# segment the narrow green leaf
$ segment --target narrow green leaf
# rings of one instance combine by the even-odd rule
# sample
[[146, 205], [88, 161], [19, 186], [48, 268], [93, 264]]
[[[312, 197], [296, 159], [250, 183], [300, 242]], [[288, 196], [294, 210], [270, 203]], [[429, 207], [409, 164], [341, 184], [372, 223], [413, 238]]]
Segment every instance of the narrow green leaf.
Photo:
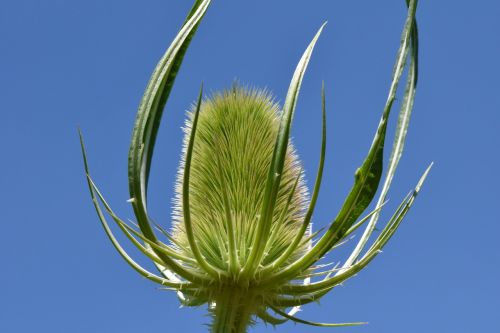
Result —
[[409, 197], [405, 198], [372, 246], [364, 256], [362, 259], [355, 263], [347, 269], [344, 270], [339, 274], [331, 278], [307, 285], [290, 284], [283, 286], [280, 290], [281, 293], [293, 295], [316, 292], [328, 288], [332, 288], [353, 276], [370, 263], [386, 244], [392, 236], [401, 223], [411, 207], [423, 184], [432, 166], [432, 163], [423, 174], [414, 190]]
[[125, 261], [137, 272], [144, 277], [156, 283], [173, 288], [177, 290], [181, 290], [192, 285], [188, 282], [173, 282], [158, 276], [148, 271], [134, 261], [122, 247], [113, 234], [109, 226], [98, 202], [89, 177], [89, 168], [85, 148], [81, 131], [79, 131], [80, 141], [86, 176], [89, 190], [95, 210], [108, 237], [115, 248]]
[[[150, 223], [147, 211], [147, 188], [152, 156], [156, 138], [163, 110], [180, 66], [192, 38], [211, 1], [207, 0], [197, 0], [190, 12], [186, 21], [170, 46], [156, 67], [148, 84], [139, 108], [130, 146], [129, 157], [129, 186], [131, 201], [138, 223], [144, 236], [153, 242], [157, 240]], [[162, 254], [157, 254], [163, 261], [169, 262], [169, 258]]]
[[325, 96], [324, 81], [322, 84], [322, 138], [320, 156], [314, 188], [310, 203], [302, 225], [297, 234], [294, 240], [283, 254], [269, 266], [263, 269], [263, 274], [264, 274], [279, 266], [285, 262], [297, 248], [303, 238], [306, 231], [310, 223], [316, 204], [322, 180], [326, 150], [326, 107]]
[[226, 273], [214, 267], [205, 259], [201, 253], [194, 235], [190, 210], [190, 196], [189, 185], [192, 155], [196, 133], [203, 92], [203, 85], [200, 90], [200, 91], [192, 124], [190, 136], [186, 152], [186, 158], [184, 167], [183, 190], [182, 194], [183, 214], [183, 219], [185, 227], [186, 235], [188, 239], [191, 250], [197, 262], [204, 271], [213, 277], [217, 278]]
[[282, 316], [295, 322], [304, 324], [312, 326], [325, 327], [339, 327], [356, 326], [363, 325], [367, 324], [367, 322], [363, 322], [343, 323], [322, 323], [309, 321], [298, 318], [294, 316], [289, 315], [285, 312], [282, 311], [276, 307], [272, 306], [270, 307], [277, 313]]
[[287, 280], [309, 267], [322, 257], [339, 241], [370, 203], [376, 192], [381, 177], [383, 166], [383, 150], [388, 118], [395, 96], [397, 86], [405, 65], [405, 59], [410, 42], [411, 28], [413, 25], [416, 7], [416, 0], [411, 0], [406, 21], [403, 31], [401, 44], [397, 55], [395, 67], [388, 100], [385, 108], [371, 147], [367, 156], [361, 167], [356, 171], [354, 184], [340, 211], [326, 232], [310, 251], [301, 258], [278, 272], [270, 276], [264, 283], [272, 283]]
[[[418, 65], [418, 33], [416, 25], [416, 21], [414, 21], [411, 30], [410, 57], [410, 61], [405, 92], [398, 118], [397, 126], [392, 149], [386, 174], [382, 189], [377, 202], [377, 206], [386, 200], [386, 197], [404, 149], [405, 141], [414, 101], [416, 89], [418, 72], [417, 63]], [[346, 267], [350, 266], [359, 256], [374, 230], [380, 214], [377, 211], [371, 218], [365, 230], [358, 243], [344, 265]], [[389, 94], [394, 94], [395, 87]], [[408, 7], [411, 1], [407, 1]]]
[[315, 45], [326, 23], [324, 23], [320, 28], [307, 48], [299, 62], [292, 78], [286, 98], [280, 125], [267, 180], [261, 212], [252, 245], [252, 249], [243, 270], [243, 274], [253, 273], [258, 265], [260, 264], [269, 235], [274, 208], [279, 187], [289, 140], [291, 125], [302, 81]]
[[266, 323], [268, 323], [274, 326], [282, 324], [288, 321], [288, 319], [280, 318], [275, 317], [263, 309], [262, 309], [258, 311], [257, 316], [261, 319]]
[[107, 202], [102, 194], [90, 176], [86, 176], [88, 177], [93, 189], [104, 206], [105, 209], [122, 231], [133, 244], [144, 254], [153, 261], [160, 264], [165, 265], [158, 257], [139, 242], [138, 242], [136, 238], [132, 236], [131, 232], [152, 247], [163, 253], [176, 259], [179, 259], [187, 263], [196, 261], [179, 254], [175, 251], [164, 244], [160, 243], [156, 243], [152, 242], [143, 236], [118, 217]]

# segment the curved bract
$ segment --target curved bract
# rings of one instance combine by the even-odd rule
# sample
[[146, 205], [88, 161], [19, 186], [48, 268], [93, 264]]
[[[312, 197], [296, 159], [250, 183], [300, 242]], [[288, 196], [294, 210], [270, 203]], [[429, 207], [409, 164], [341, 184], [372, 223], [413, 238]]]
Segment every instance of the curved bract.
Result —
[[[147, 207], [147, 190], [154, 147], [162, 113], [185, 53], [211, 0], [197, 0], [178, 34], [154, 70], [140, 105], [133, 133], [128, 162], [130, 198], [137, 224], [126, 223], [115, 214], [91, 178], [82, 138], [81, 143], [88, 184], [94, 205], [105, 231], [118, 252], [135, 270], [148, 279], [176, 292], [181, 303], [186, 306], [208, 305], [213, 317], [211, 332], [245, 332], [255, 318], [276, 326], [289, 320], [305, 324], [328, 327], [358, 325], [363, 323], [318, 324], [294, 316], [300, 306], [318, 300], [335, 287], [356, 274], [372, 261], [394, 234], [413, 203], [430, 169], [426, 170], [413, 191], [405, 198], [368, 249], [362, 254], [377, 222], [402, 153], [416, 88], [418, 67], [418, 36], [415, 16], [417, 0], [407, 1], [408, 13], [397, 54], [388, 98], [371, 146], [365, 159], [355, 173], [354, 183], [340, 210], [324, 233], [312, 233], [311, 221], [321, 185], [326, 151], [326, 106], [324, 85], [322, 91], [322, 141], [315, 183], [310, 198], [306, 187], [301, 163], [290, 140], [291, 127], [302, 81], [315, 45], [324, 27], [320, 28], [306, 49], [296, 68], [282, 110], [268, 92], [234, 86], [230, 89], [203, 99], [203, 88], [187, 116], [183, 152], [178, 173], [172, 231], [167, 231], [152, 222]], [[383, 156], [389, 117], [400, 80], [408, 61], [407, 82], [387, 171], [383, 179]], [[367, 221], [367, 227], [351, 255], [342, 266], [326, 269], [317, 262], [343, 242]], [[119, 243], [106, 219], [106, 213], [136, 248], [154, 263], [159, 272], [155, 274], [145, 269], [130, 257]], [[375, 208], [361, 218], [376, 194], [381, 178], [383, 185]]]

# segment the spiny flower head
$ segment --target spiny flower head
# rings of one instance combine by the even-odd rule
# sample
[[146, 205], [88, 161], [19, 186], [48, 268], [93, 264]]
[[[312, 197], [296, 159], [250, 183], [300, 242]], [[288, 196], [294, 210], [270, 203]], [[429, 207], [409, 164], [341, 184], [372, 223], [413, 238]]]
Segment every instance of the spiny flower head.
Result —
[[[176, 292], [182, 304], [186, 306], [208, 305], [213, 317], [211, 331], [217, 333], [242, 333], [256, 318], [276, 326], [288, 320], [317, 326], [336, 326], [357, 325], [362, 323], [328, 324], [310, 322], [294, 317], [300, 306], [318, 300], [335, 287], [356, 274], [370, 263], [393, 235], [413, 203], [430, 168], [426, 170], [413, 191], [404, 199], [370, 247], [365, 248], [375, 226], [402, 153], [416, 88], [418, 39], [415, 18], [417, 0], [407, 0], [408, 13], [398, 51], [388, 98], [372, 143], [365, 159], [355, 173], [354, 183], [339, 212], [322, 234], [311, 234], [311, 221], [321, 185], [326, 148], [326, 108], [324, 85], [322, 91], [322, 141], [316, 178], [309, 198], [300, 161], [290, 140], [291, 127], [301, 84], [315, 45], [324, 26], [320, 28], [301, 58], [293, 75], [283, 106], [278, 106], [267, 92], [237, 86], [204, 99], [202, 89], [188, 116], [185, 128], [184, 146], [178, 174], [171, 232], [153, 223], [147, 208], [147, 190], [154, 147], [163, 110], [184, 55], [209, 5], [211, 0], [196, 0], [183, 26], [154, 71], [140, 105], [130, 147], [128, 164], [130, 200], [137, 223], [135, 227], [123, 221], [111, 208], [91, 178], [82, 139], [82, 149], [89, 188], [95, 208], [105, 230], [113, 245], [130, 266], [146, 278]], [[361, 218], [376, 194], [383, 172], [383, 161], [387, 124], [399, 82], [409, 58], [406, 88], [387, 170], [375, 209]], [[367, 221], [369, 221], [353, 252], [342, 266], [327, 269], [317, 263]], [[106, 212], [124, 234], [158, 268], [159, 274], [152, 273], [133, 260], [119, 243], [107, 221]]]
[[[235, 86], [233, 88], [217, 94], [212, 98], [204, 100], [201, 104], [191, 160], [190, 181], [189, 185], [191, 218], [202, 256], [213, 266], [222, 271], [233, 272], [232, 279], [239, 279], [240, 264], [247, 261], [252, 245], [252, 236], [256, 230], [263, 201], [264, 192], [280, 122], [280, 112], [279, 107], [268, 93], [263, 91], [246, 89]], [[271, 224], [271, 234], [266, 245], [262, 265], [267, 265], [279, 257], [293, 241], [302, 223], [307, 206], [307, 190], [305, 186], [301, 167], [293, 146], [289, 143], [277, 196]], [[174, 225], [172, 237], [177, 242], [179, 251], [190, 257], [194, 257], [185, 230], [183, 207], [182, 203], [184, 170], [187, 151], [197, 105], [193, 105], [185, 129], [184, 149], [178, 176], [175, 205], [173, 217]], [[293, 260], [305, 251], [307, 242], [302, 242], [286, 262]], [[232, 263], [229, 256], [231, 246], [229, 240], [234, 237], [236, 261]]]

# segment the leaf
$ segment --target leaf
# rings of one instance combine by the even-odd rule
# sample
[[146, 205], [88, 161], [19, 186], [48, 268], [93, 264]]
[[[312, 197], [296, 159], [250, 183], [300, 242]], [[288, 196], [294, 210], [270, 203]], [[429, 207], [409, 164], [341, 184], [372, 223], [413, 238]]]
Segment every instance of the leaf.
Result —
[[298, 318], [294, 316], [292, 316], [284, 312], [273, 306], [270, 307], [277, 313], [286, 318], [298, 323], [306, 324], [311, 326], [326, 327], [339, 327], [356, 326], [363, 325], [367, 324], [367, 322], [363, 322], [341, 323], [322, 323], [309, 321]]
[[307, 48], [300, 60], [293, 75], [286, 98], [278, 134], [268, 175], [267, 179], [262, 208], [252, 245], [252, 249], [243, 270], [242, 274], [247, 274], [254, 271], [261, 261], [269, 234], [274, 208], [279, 187], [289, 140], [291, 124], [296, 105], [301, 84], [315, 45], [326, 23], [324, 23], [320, 28]]
[[226, 273], [214, 267], [202, 256], [193, 232], [192, 223], [190, 216], [190, 197], [189, 193], [190, 179], [190, 170], [193, 150], [201, 103], [203, 91], [203, 86], [201, 86], [194, 116], [189, 140], [186, 152], [186, 158], [184, 167], [183, 190], [182, 195], [183, 217], [186, 233], [191, 250], [199, 266], [207, 273], [213, 277], [217, 278]]
[[[377, 201], [377, 206], [386, 200], [386, 197], [403, 151], [415, 95], [418, 73], [418, 33], [415, 20], [411, 29], [410, 62], [405, 92], [398, 118], [397, 126], [391, 153], [385, 179], [382, 188], [381, 192]], [[371, 217], [363, 234], [355, 248], [345, 263], [345, 267], [350, 266], [356, 260], [366, 244], [369, 238], [374, 230], [380, 214], [378, 212]], [[388, 95], [395, 94], [395, 86]], [[406, 2], [410, 5], [409, 1]]]
[[381, 177], [383, 165], [383, 150], [388, 119], [395, 96], [395, 91], [404, 68], [406, 55], [410, 43], [411, 29], [413, 25], [416, 7], [416, 0], [411, 0], [408, 14], [402, 35], [402, 40], [397, 55], [389, 97], [385, 107], [371, 147], [365, 160], [361, 166], [355, 173], [355, 182], [340, 211], [325, 233], [310, 251], [293, 263], [272, 275], [263, 283], [270, 284], [291, 279], [298, 273], [308, 268], [327, 253], [336, 243], [342, 239], [345, 234], [370, 203], [376, 192]]
[[353, 276], [369, 264], [382, 249], [392, 236], [401, 223], [411, 207], [423, 184], [432, 166], [432, 163], [425, 171], [421, 177], [414, 190], [400, 205], [383, 230], [372, 246], [364, 256], [362, 259], [355, 263], [347, 269], [344, 270], [339, 274], [331, 278], [307, 285], [286, 285], [280, 288], [280, 292], [284, 294], [296, 295], [312, 293], [330, 288], [330, 289]]
[[263, 269], [263, 274], [264, 274], [279, 266], [287, 260], [290, 256], [298, 247], [309, 225], [315, 208], [322, 180], [326, 149], [326, 109], [325, 96], [324, 81], [322, 87], [322, 141], [321, 145], [320, 156], [315, 183], [311, 200], [302, 225], [294, 240], [280, 257], [268, 266]]
[[[131, 201], [138, 223], [144, 236], [152, 241], [156, 241], [156, 237], [150, 223], [147, 212], [147, 190], [150, 166], [157, 134], [163, 110], [166, 103], [178, 71], [191, 40], [196, 32], [197, 27], [206, 12], [211, 0], [197, 0], [194, 5], [186, 21], [170, 46], [156, 67], [148, 84], [139, 108], [133, 133], [129, 153], [129, 186]], [[169, 258], [159, 254], [162, 259], [167, 262]]]
[[141, 275], [154, 282], [166, 286], [179, 290], [191, 286], [191, 283], [187, 282], [173, 282], [158, 276], [148, 271], [134, 261], [122, 247], [113, 234], [100, 207], [95, 194], [89, 174], [89, 170], [85, 148], [81, 131], [79, 131], [80, 141], [84, 164], [85, 172], [86, 173], [88, 186], [94, 207], [105, 231], [112, 244], [125, 261], [136, 271]]

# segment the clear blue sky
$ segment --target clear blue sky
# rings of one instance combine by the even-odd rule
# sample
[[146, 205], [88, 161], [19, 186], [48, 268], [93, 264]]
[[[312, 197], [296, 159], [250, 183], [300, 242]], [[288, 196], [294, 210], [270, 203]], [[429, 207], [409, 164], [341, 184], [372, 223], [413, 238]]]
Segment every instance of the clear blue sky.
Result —
[[[124, 217], [133, 217], [127, 203], [127, 151], [136, 109], [152, 69], [177, 31], [192, 1], [170, 0], [122, 1], [3, 0], [0, 12], [0, 139], [2, 143], [0, 170], [1, 231], [0, 236], [0, 332], [28, 332], [204, 332], [210, 320], [205, 309], [180, 309], [175, 294], [161, 291], [131, 270], [113, 249], [100, 226], [87, 193], [76, 129], [80, 125], [86, 138], [93, 175], [116, 210]], [[500, 220], [498, 213], [500, 122], [500, 35], [498, 25], [499, 1], [421, 1], [418, 8], [421, 42], [421, 72], [415, 107], [407, 144], [384, 217], [388, 216], [431, 160], [436, 164], [412, 211], [385, 250], [366, 270], [316, 303], [304, 308], [299, 316], [316, 321], [370, 321], [369, 326], [335, 330], [339, 332], [431, 332], [500, 332], [498, 313], [500, 306]], [[157, 220], [168, 226], [185, 110], [196, 97], [202, 79], [208, 92], [230, 86], [235, 79], [252, 86], [268, 87], [282, 102], [296, 62], [322, 21], [330, 21], [317, 46], [304, 82], [292, 134], [311, 184], [317, 161], [319, 145], [321, 80], [325, 80], [327, 91], [329, 142], [324, 183], [314, 220], [316, 227], [331, 221], [353, 181], [353, 174], [368, 149], [384, 103], [405, 12], [404, 0], [365, 1], [214, 0], [186, 57], [167, 106], [153, 167], [150, 208]], [[333, 330], [289, 324], [277, 328], [277, 332], [320, 332]], [[273, 328], [258, 324], [251, 332], [274, 332]], [[330, 258], [343, 260], [349, 246]]]

